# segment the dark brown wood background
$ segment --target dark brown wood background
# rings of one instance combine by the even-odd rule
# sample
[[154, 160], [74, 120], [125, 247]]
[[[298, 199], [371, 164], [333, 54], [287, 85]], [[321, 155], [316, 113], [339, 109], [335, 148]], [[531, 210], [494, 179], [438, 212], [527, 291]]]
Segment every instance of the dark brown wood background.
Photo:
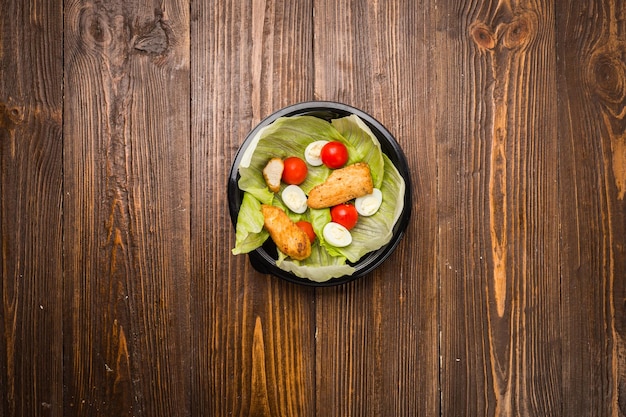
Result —
[[[626, 416], [626, 3], [618, 0], [559, 1], [397, 0], [244, 0], [240, 1], [128, 0], [6, 0], [0, 15], [0, 124], [2, 271], [0, 294], [0, 417], [29, 416], [605, 416]], [[254, 272], [245, 256], [231, 256], [234, 240], [225, 191], [230, 164], [245, 135], [264, 117], [285, 105], [308, 100], [338, 100], [369, 112], [392, 131], [408, 156], [413, 186], [413, 216], [405, 238], [389, 260], [373, 274], [344, 286], [318, 289], [295, 285]]]

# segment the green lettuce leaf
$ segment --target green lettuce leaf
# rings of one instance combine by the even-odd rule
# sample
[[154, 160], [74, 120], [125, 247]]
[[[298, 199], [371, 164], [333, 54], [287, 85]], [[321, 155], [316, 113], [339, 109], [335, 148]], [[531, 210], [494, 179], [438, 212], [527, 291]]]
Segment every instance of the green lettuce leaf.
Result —
[[352, 145], [353, 149], [349, 154], [349, 158], [347, 165], [363, 161], [367, 162], [369, 166], [373, 182], [375, 188], [380, 188], [383, 180], [384, 166], [383, 155], [379, 141], [366, 124], [355, 114], [350, 116], [332, 120], [332, 124], [338, 131]]
[[323, 282], [333, 278], [354, 274], [355, 268], [346, 263], [346, 259], [341, 257], [331, 256], [325, 249], [318, 245], [313, 245], [311, 256], [302, 261], [291, 260], [290, 258], [286, 258], [284, 254], [280, 254], [277, 264], [282, 269], [302, 278], [306, 278], [318, 282]]
[[252, 194], [244, 193], [241, 206], [238, 214], [236, 230], [236, 244], [232, 251], [233, 255], [247, 253], [261, 246], [270, 235], [264, 228], [264, 219], [261, 210], [261, 203]]

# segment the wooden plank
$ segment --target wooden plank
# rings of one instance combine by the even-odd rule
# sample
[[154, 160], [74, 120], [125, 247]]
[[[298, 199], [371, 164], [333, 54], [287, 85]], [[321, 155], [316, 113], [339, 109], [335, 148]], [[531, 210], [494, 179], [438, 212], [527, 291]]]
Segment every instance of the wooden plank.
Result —
[[411, 171], [414, 201], [413, 216], [407, 234], [394, 254], [375, 272], [346, 286], [318, 291], [316, 301], [317, 339], [316, 357], [317, 369], [317, 415], [368, 416], [428, 416], [439, 415], [437, 294], [436, 257], [436, 178], [434, 128], [430, 91], [436, 75], [431, 60], [434, 2], [351, 2], [317, 1], [315, 5], [315, 95], [320, 99], [341, 101], [366, 111], [388, 127], [405, 151]]
[[190, 197], [189, 84], [189, 12], [187, 2], [174, 0], [162, 1], [75, 1], [65, 2], [65, 43], [64, 164], [65, 184], [64, 225], [65, 278], [64, 311], [64, 416], [142, 415], [151, 416], [189, 415], [189, 382]]
[[438, 2], [435, 65], [439, 69], [435, 91], [439, 222], [438, 254], [441, 289], [441, 415], [537, 416], [562, 415], [559, 265], [553, 261], [559, 257], [559, 209], [556, 198], [558, 191], [555, 68], [554, 4], [548, 1], [532, 2], [522, 1], [466, 2]]
[[2, 196], [0, 204], [0, 223], [2, 255], [0, 288], [0, 416], [25, 416], [29, 415], [62, 416], [62, 290], [63, 286], [62, 255], [62, 119], [62, 68], [63, 11], [61, 5], [39, 0], [6, 2], [0, 17], [0, 189]]
[[562, 287], [563, 347], [563, 415], [608, 416], [626, 416], [626, 265], [626, 119], [624, 111], [626, 103], [626, 31], [624, 25], [626, 3], [613, 0], [599, 0], [578, 4], [574, 7], [557, 4], [558, 51], [559, 116], [560, 206], [563, 249], [560, 261]]
[[252, 269], [246, 256], [232, 256], [231, 251], [235, 243], [234, 232], [228, 212], [226, 189], [227, 177], [236, 152], [248, 132], [263, 118], [283, 106], [312, 98], [312, 1], [276, 1], [255, 0], [249, 1], [192, 2], [191, 47], [192, 65], [191, 78], [193, 87], [191, 128], [192, 150], [192, 277], [192, 361], [192, 415], [306, 416], [315, 414], [314, 363], [314, 293], [312, 289], [287, 283], [274, 277], [260, 274]]

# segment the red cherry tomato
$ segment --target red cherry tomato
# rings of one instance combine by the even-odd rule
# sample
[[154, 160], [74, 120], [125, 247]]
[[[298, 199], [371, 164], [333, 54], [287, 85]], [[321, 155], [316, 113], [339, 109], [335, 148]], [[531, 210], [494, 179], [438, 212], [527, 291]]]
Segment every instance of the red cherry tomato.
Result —
[[353, 228], [356, 224], [358, 219], [358, 213], [354, 205], [344, 203], [334, 206], [330, 210], [331, 218], [333, 222], [338, 223], [342, 225], [349, 230]]
[[310, 222], [306, 221], [300, 221], [296, 222], [296, 225], [306, 233], [309, 238], [310, 241], [312, 244], [316, 237], [316, 235]]
[[301, 159], [297, 157], [293, 156], [287, 158], [283, 161], [284, 163], [284, 167], [282, 175], [282, 180], [286, 183], [292, 185], [298, 185], [302, 183], [306, 178], [308, 171], [306, 163]]
[[348, 152], [346, 147], [343, 143], [336, 141], [332, 141], [324, 145], [320, 153], [321, 160], [328, 168], [335, 169], [342, 167], [347, 162], [348, 158]]

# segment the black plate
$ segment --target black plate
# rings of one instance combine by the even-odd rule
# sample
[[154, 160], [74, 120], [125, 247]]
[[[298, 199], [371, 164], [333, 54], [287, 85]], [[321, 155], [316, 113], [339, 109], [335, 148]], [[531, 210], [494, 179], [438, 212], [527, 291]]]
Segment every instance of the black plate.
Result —
[[236, 227], [238, 213], [243, 197], [243, 193], [238, 186], [239, 173], [238, 169], [245, 150], [259, 131], [279, 118], [300, 115], [311, 115], [328, 121], [354, 114], [361, 118], [368, 126], [376, 136], [380, 142], [382, 150], [390, 159], [403, 177], [406, 185], [404, 201], [404, 209], [394, 227], [394, 233], [389, 243], [377, 250], [368, 253], [356, 263], [349, 263], [356, 269], [352, 275], [334, 278], [324, 282], [317, 282], [297, 276], [281, 269], [276, 264], [277, 254], [275, 245], [269, 238], [263, 246], [249, 253], [249, 258], [252, 265], [258, 272], [277, 276], [291, 282], [312, 286], [332, 286], [346, 283], [370, 273], [376, 268], [394, 251], [404, 234], [410, 220], [412, 203], [410, 175], [405, 155], [396, 140], [386, 128], [371, 116], [358, 109], [345, 104], [321, 101], [315, 101], [295, 104], [279, 110], [266, 118], [250, 132], [236, 154], [230, 171], [228, 183], [228, 193], [229, 209], [232, 223]]

